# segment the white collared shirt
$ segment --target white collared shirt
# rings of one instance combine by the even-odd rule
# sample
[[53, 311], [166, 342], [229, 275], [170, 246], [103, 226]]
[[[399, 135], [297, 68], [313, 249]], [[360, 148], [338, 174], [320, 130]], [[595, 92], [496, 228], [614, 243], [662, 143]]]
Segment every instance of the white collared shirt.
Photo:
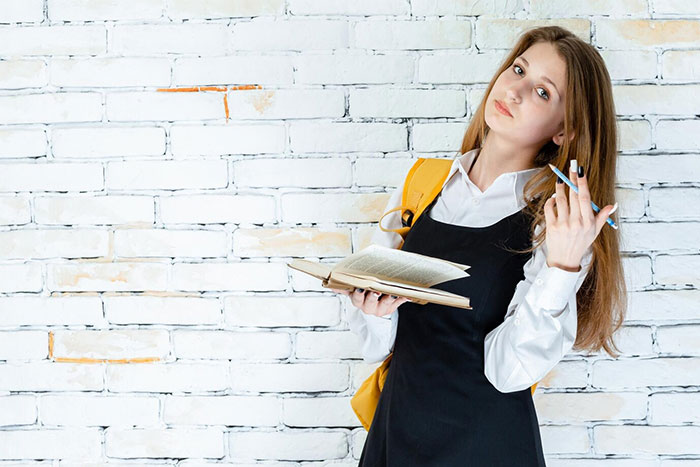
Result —
[[[592, 247], [588, 248], [582, 260], [580, 272], [571, 272], [546, 265], [546, 243], [542, 242], [523, 267], [525, 279], [519, 282], [508, 306], [502, 323], [486, 335], [484, 345], [485, 356], [484, 371], [487, 378], [500, 392], [512, 392], [527, 388], [540, 381], [572, 348], [575, 341], [577, 328], [576, 295], [586, 276], [592, 257]], [[473, 183], [467, 174], [480, 149], [476, 148], [456, 158], [443, 185], [443, 190], [428, 215], [438, 221], [464, 226], [477, 227], [489, 226], [525, 207], [523, 187], [530, 177], [543, 168], [536, 168], [500, 174], [484, 193]], [[351, 331], [361, 338], [363, 360], [367, 363], [382, 362], [393, 350], [400, 308], [388, 316], [382, 317], [367, 314], [351, 304], [348, 308], [348, 321]], [[384, 232], [377, 226], [370, 242], [397, 249], [403, 239], [397, 232]], [[385, 216], [381, 225], [388, 230], [402, 227], [399, 210]], [[384, 212], [399, 206], [403, 190], [403, 183], [393, 191]], [[541, 231], [542, 225], [537, 225], [535, 235]]]

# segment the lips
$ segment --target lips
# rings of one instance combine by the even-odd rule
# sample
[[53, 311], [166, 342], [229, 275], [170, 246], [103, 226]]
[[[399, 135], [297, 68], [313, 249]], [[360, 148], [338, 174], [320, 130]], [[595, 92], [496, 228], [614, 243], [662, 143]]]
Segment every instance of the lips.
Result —
[[512, 117], [512, 113], [509, 110], [505, 104], [498, 100], [495, 100], [495, 106], [499, 112], [503, 113], [505, 115]]

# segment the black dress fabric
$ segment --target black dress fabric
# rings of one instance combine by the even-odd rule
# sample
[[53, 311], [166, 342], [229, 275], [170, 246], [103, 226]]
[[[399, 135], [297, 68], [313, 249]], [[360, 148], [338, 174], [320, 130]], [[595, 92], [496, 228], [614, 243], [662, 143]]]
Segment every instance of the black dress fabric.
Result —
[[471, 277], [446, 281], [433, 287], [470, 297], [471, 310], [429, 303], [424, 305], [407, 302], [401, 305], [394, 349], [387, 376], [359, 462], [359, 467], [536, 467], [545, 466], [538, 421], [529, 387], [516, 392], [500, 393], [484, 375], [484, 337], [503, 321], [518, 282], [524, 278], [523, 267], [532, 253], [517, 254], [506, 249], [524, 249], [532, 244], [529, 228], [529, 219], [524, 209], [485, 227], [470, 227], [444, 223], [431, 218], [428, 214], [437, 197], [417, 220], [405, 238], [401, 249], [472, 266], [467, 271]]

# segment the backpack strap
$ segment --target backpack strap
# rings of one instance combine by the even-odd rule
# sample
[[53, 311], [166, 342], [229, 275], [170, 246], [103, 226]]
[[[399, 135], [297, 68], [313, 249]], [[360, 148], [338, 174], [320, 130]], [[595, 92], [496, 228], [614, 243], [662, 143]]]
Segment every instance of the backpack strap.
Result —
[[[403, 239], [417, 219], [440, 192], [455, 159], [418, 158], [407, 174], [402, 195], [401, 205], [384, 213], [379, 221], [379, 226], [382, 231], [399, 233]], [[402, 227], [397, 229], [387, 229], [381, 226], [382, 219], [388, 214], [397, 210], [401, 210]], [[403, 240], [399, 248], [403, 245]]]

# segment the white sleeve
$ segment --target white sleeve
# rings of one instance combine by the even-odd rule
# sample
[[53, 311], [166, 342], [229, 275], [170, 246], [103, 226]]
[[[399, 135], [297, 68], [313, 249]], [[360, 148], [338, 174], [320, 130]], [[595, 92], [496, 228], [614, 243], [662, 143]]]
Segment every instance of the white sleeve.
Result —
[[485, 360], [484, 370], [486, 378], [501, 392], [506, 393], [525, 389], [540, 381], [572, 348], [576, 337], [577, 325], [576, 294], [586, 277], [592, 258], [592, 247], [588, 248], [581, 262], [581, 271], [571, 272], [555, 267], [549, 267], [546, 263], [546, 245], [544, 241], [534, 252], [524, 266], [525, 279], [518, 283], [513, 297], [507, 309], [504, 322], [487, 334], [484, 344]]
[[[361, 352], [365, 363], [374, 363], [383, 361], [393, 350], [398, 322], [398, 309], [386, 317], [380, 317], [364, 313], [347, 299], [348, 303], [348, 323], [351, 331], [361, 339]], [[371, 243], [397, 249], [402, 240], [401, 235], [395, 232], [384, 232], [377, 226], [371, 238]], [[396, 229], [401, 227], [400, 211], [397, 210], [389, 214], [380, 222], [385, 229]], [[400, 205], [403, 189], [403, 182], [393, 192], [382, 214]]]

